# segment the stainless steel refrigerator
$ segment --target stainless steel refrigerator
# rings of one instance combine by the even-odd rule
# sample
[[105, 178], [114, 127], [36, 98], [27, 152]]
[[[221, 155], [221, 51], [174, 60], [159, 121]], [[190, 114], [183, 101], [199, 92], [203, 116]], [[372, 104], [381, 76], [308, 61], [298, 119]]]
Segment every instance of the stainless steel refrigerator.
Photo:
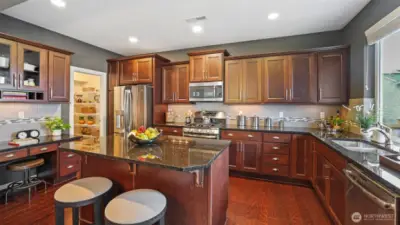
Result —
[[152, 125], [153, 108], [152, 87], [147, 85], [136, 85], [132, 86], [120, 86], [114, 88], [114, 116], [115, 120], [114, 127], [114, 133], [124, 134], [128, 134], [131, 130], [136, 129], [143, 125], [143, 126], [148, 127]]

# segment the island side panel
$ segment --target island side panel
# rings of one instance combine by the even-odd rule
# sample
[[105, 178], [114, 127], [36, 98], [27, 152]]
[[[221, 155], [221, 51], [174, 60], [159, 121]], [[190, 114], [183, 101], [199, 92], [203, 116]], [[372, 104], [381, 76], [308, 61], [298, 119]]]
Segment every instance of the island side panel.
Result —
[[[134, 186], [134, 175], [130, 168], [129, 163], [122, 161], [118, 160], [106, 159], [98, 156], [82, 155], [81, 172], [81, 178], [90, 177], [96, 176], [105, 177], [113, 181], [113, 187], [108, 199], [111, 199], [124, 192], [128, 191], [133, 190]], [[91, 204], [90, 206], [82, 207], [80, 216], [81, 220], [81, 224], [93, 224], [94, 219], [93, 214], [93, 207]]]
[[208, 178], [210, 179], [209, 191], [210, 213], [209, 211], [210, 219], [209, 225], [224, 225], [227, 219], [228, 201], [229, 195], [228, 190], [229, 192], [229, 146], [214, 162], [210, 168], [210, 172], [211, 176]]
[[145, 166], [146, 165], [138, 165], [135, 180], [135, 189], [146, 188], [158, 190], [166, 196], [167, 202], [166, 225], [209, 225], [210, 218], [209, 211], [210, 206], [209, 203], [209, 181], [210, 171], [209, 169], [205, 169], [204, 187], [195, 187], [195, 174], [187, 172], [176, 171], [169, 169]]

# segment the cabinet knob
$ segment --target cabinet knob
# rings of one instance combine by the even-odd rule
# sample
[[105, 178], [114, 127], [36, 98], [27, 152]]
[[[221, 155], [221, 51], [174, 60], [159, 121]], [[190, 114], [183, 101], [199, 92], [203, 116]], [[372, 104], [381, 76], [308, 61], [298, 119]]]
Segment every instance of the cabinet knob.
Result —
[[233, 136], [233, 134], [231, 133], [229, 133], [228, 136]]
[[74, 154], [69, 154], [68, 153], [67, 158], [70, 158], [74, 156]]
[[11, 158], [15, 156], [15, 154], [8, 154], [4, 157], [9, 158]]
[[273, 159], [272, 157], [272, 160], [277, 161], [280, 159], [278, 157], [274, 157]]
[[73, 165], [70, 165], [66, 168], [70, 169], [74, 167]]
[[276, 150], [281, 149], [278, 147], [274, 146], [273, 149]]
[[277, 172], [280, 170], [276, 168], [273, 168], [272, 171]]
[[253, 138], [253, 135], [249, 134], [248, 136], [249, 138]]
[[41, 151], [45, 151], [49, 149], [46, 147], [44, 147], [39, 150]]
[[277, 140], [281, 138], [277, 136], [276, 136], [275, 136], [272, 138]]
[[177, 130], [173, 130], [174, 134], [175, 133], [179, 132]]

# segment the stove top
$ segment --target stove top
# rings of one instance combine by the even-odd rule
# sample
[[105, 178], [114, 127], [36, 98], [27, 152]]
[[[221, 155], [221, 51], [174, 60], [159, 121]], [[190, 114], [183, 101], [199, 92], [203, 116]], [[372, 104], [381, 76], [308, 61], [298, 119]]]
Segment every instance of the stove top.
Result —
[[183, 128], [183, 136], [192, 137], [206, 138], [213, 139], [219, 139], [220, 129], [221, 125], [217, 124], [207, 124], [193, 123], [188, 125]]
[[195, 123], [191, 123], [193, 124], [189, 124], [184, 127], [191, 128], [197, 128], [206, 129], [219, 128], [222, 126], [218, 124], [205, 124]]

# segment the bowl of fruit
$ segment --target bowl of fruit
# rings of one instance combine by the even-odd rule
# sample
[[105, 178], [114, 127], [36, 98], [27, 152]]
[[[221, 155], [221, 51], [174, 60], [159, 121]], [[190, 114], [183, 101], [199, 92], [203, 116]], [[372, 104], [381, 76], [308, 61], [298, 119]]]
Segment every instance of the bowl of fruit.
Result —
[[138, 128], [140, 129], [130, 131], [129, 136], [128, 136], [130, 140], [137, 143], [138, 144], [152, 144], [155, 140], [156, 142], [157, 138], [162, 134], [155, 128], [152, 128], [150, 127], [146, 129], [144, 126], [142, 126]]

